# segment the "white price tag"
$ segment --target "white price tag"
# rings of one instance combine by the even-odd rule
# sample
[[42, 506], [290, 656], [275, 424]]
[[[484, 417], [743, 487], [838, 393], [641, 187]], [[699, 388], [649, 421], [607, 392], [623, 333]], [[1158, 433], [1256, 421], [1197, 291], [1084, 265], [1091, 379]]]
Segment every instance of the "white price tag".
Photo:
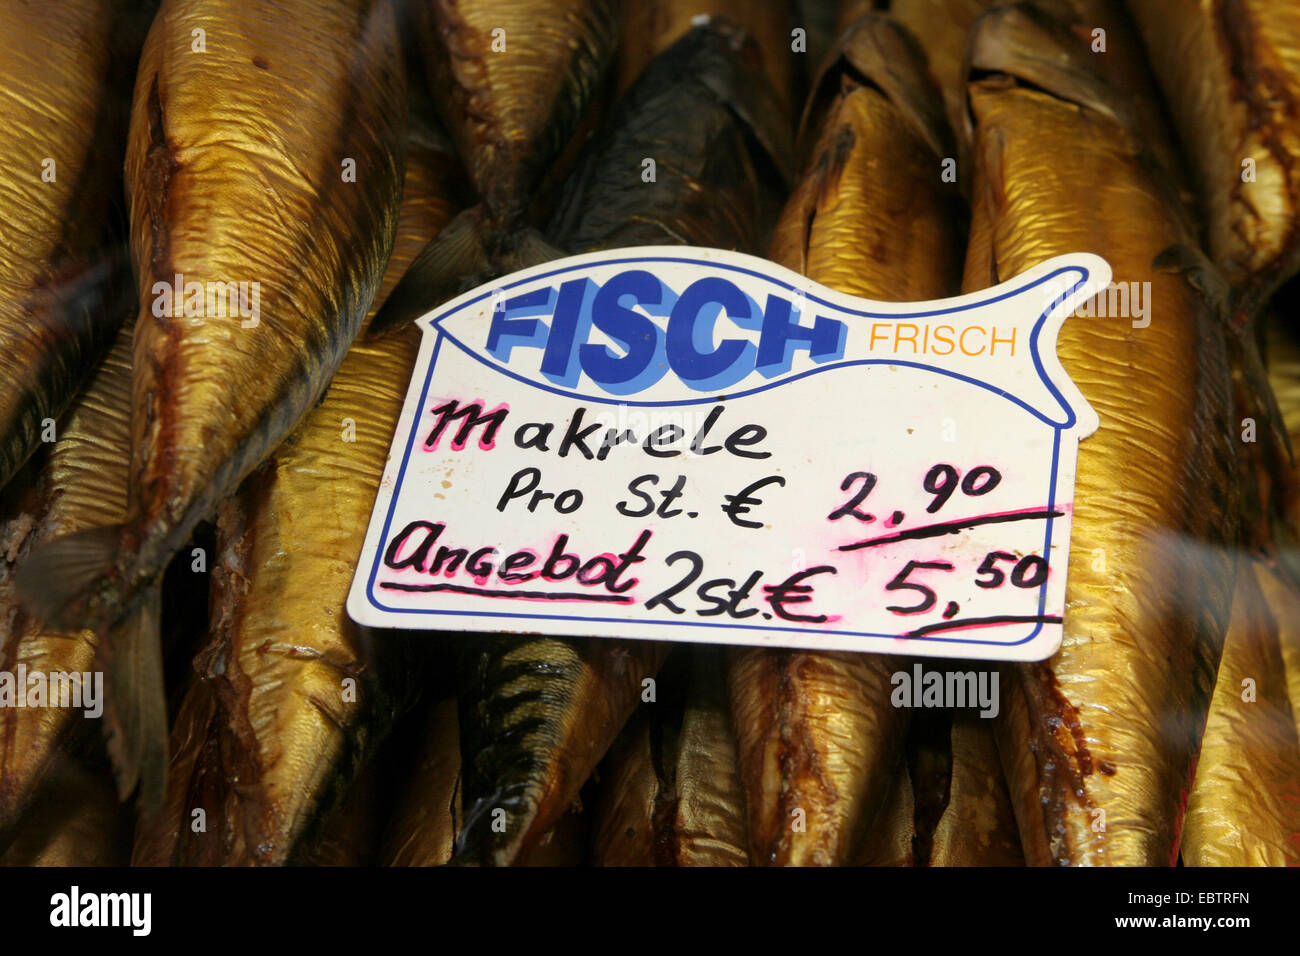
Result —
[[379, 627], [523, 632], [746, 644], [1012, 660], [1043, 659], [1060, 645], [1078, 442], [1098, 428], [1097, 417], [1059, 365], [1054, 348], [1061, 322], [1111, 279], [1108, 264], [1088, 253], [1059, 257], [985, 292], [928, 303], [880, 303], [840, 294], [763, 259], [709, 248], [645, 247], [582, 255], [526, 270], [465, 294], [421, 319], [422, 345], [349, 597], [348, 611], [358, 623]]

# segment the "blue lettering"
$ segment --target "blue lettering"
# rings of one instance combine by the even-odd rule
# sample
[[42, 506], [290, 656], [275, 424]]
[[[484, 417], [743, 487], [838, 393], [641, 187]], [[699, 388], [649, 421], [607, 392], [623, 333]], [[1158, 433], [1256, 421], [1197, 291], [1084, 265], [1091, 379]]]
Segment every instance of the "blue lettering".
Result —
[[509, 363], [511, 349], [516, 346], [541, 347], [547, 341], [548, 327], [534, 318], [519, 318], [523, 316], [536, 316], [552, 314], [556, 291], [552, 286], [530, 291], [503, 302], [499, 301], [493, 312], [487, 340], [487, 351], [502, 363]]
[[633, 310], [632, 305], [657, 306], [663, 301], [665, 289], [659, 279], [645, 270], [631, 270], [612, 276], [596, 294], [592, 306], [591, 323], [625, 349], [625, 355], [619, 355], [601, 344], [582, 344], [578, 351], [582, 371], [612, 394], [630, 394], [645, 389], [659, 380], [668, 369], [664, 356], [664, 332], [647, 317]]
[[790, 301], [770, 294], [764, 314], [756, 364], [757, 370], [767, 379], [790, 370], [795, 349], [807, 349], [811, 358], [819, 363], [843, 357], [848, 328], [843, 322], [819, 315], [811, 328], [799, 325], [799, 315], [793, 312]]
[[682, 292], [669, 318], [667, 334], [667, 358], [672, 369], [685, 383], [698, 390], [709, 391], [727, 387], [744, 378], [754, 366], [755, 347], [744, 339], [727, 339], [713, 347], [716, 320], [724, 312], [738, 324], [753, 318], [753, 302], [729, 280], [710, 277], [697, 280]]

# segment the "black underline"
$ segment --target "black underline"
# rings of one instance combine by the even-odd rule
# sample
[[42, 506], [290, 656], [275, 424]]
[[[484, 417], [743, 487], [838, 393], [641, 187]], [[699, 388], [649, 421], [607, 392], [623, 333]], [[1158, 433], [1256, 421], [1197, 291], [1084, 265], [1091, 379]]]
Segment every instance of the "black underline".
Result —
[[626, 603], [632, 603], [635, 599], [629, 595], [572, 593], [552, 593], [537, 591], [498, 590], [486, 589], [450, 584], [415, 585], [391, 582], [380, 582], [380, 588], [412, 592], [437, 592], [446, 591], [492, 597], [556, 600], [569, 600]]
[[934, 537], [981, 525], [1000, 523], [1023, 520], [1034, 520], [1064, 516], [1062, 511], [1051, 510], [1017, 512], [973, 518], [918, 527], [894, 535], [864, 540], [839, 546], [837, 550], [848, 551], [860, 549], [912, 539]]
[[1007, 623], [1062, 623], [1062, 617], [1053, 615], [1001, 615], [981, 618], [970, 618], [936, 623], [920, 627], [910, 632], [906, 637], [917, 637], [933, 632], [984, 624]]

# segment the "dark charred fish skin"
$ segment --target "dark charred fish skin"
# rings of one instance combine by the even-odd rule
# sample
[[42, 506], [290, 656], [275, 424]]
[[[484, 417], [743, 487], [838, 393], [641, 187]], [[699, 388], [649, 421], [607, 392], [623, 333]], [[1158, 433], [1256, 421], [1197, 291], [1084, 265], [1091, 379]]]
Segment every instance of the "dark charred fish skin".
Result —
[[0, 487], [4, 486], [41, 443], [47, 420], [58, 419], [111, 343], [125, 316], [111, 305], [115, 285], [130, 285], [127, 257], [111, 250], [125, 244], [121, 173], [136, 63], [156, 3], [133, 0], [72, 0], [54, 5], [6, 3], [0, 11], [0, 135], [6, 144], [5, 174], [0, 177]]
[[[694, 28], [653, 60], [617, 103], [604, 129], [590, 141], [565, 184], [560, 204], [546, 231], [549, 239], [570, 253], [648, 244], [692, 244], [744, 250], [762, 249], [793, 168], [789, 129], [776, 94], [759, 71], [757, 48], [739, 28], [719, 18]], [[654, 160], [653, 181], [649, 181], [646, 160]]]

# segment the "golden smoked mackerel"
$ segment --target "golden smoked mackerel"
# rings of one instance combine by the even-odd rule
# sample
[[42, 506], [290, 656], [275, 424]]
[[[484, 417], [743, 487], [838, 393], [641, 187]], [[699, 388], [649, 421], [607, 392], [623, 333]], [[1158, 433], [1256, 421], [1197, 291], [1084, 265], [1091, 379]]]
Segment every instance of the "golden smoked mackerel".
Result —
[[[419, 343], [419, 331], [410, 326], [385, 337], [354, 343], [323, 399], [267, 462], [221, 507], [213, 585], [210, 642], [194, 663], [200, 679], [188, 693], [216, 698], [208, 732], [218, 746], [182, 727], [173, 736], [173, 748], [200, 748], [195, 763], [174, 762], [170, 788], [184, 792], [200, 774], [218, 782], [218, 796], [207, 805], [209, 824], [205, 834], [180, 833], [175, 862], [216, 861], [226, 865], [283, 863], [300, 854], [302, 838], [333, 810], [390, 725], [406, 684], [400, 677], [392, 684], [399, 635], [377, 640], [347, 617], [345, 602]], [[447, 146], [417, 130], [408, 137], [405, 185], [395, 245], [377, 298], [380, 302], [424, 244], [455, 212], [448, 193], [459, 169]]]
[[137, 78], [126, 169], [131, 215], [131, 244], [141, 302], [134, 340], [133, 472], [128, 520], [52, 542], [28, 563], [25, 596], [44, 619], [62, 628], [101, 627], [140, 607], [139, 624], [106, 646], [111, 750], [125, 791], [142, 775], [146, 802], [156, 806], [165, 773], [166, 732], [158, 683], [157, 587], [166, 563], [199, 523], [273, 450], [325, 391], [377, 290], [395, 233], [401, 190], [406, 103], [394, 14], [387, 0], [292, 0], [269, 6], [219, 0], [164, 0], [146, 41]]
[[[917, 301], [953, 295], [959, 280], [960, 242], [954, 223], [961, 205], [955, 186], [940, 182], [939, 155], [951, 139], [939, 96], [914, 40], [898, 25], [880, 16], [861, 20], [837, 43], [838, 57], [824, 73], [817, 91], [827, 93], [826, 102], [813, 101], [806, 115], [822, 118], [806, 130], [817, 137], [808, 168], [781, 215], [768, 256], [773, 260], [841, 292], [884, 300]], [[902, 744], [907, 712], [890, 704], [891, 674], [906, 664], [905, 659], [878, 655], [744, 648], [731, 652], [729, 685], [747, 808], [751, 857], [756, 864], [829, 865], [847, 862], [885, 800]], [[796, 829], [794, 814], [801, 809], [804, 827]]]
[[429, 708], [422, 740], [414, 760], [414, 766], [390, 823], [381, 860], [385, 866], [435, 866], [449, 862], [462, 819], [461, 772], [457, 702], [455, 696], [445, 696]]
[[1128, 5], [1139, 28], [1193, 170], [1205, 218], [1208, 251], [1234, 287], [1236, 311], [1252, 317], [1277, 287], [1300, 268], [1300, 5], [1274, 0], [1143, 0]]
[[[1280, 563], [1276, 571], [1264, 571], [1259, 574], [1259, 582], [1276, 623], [1287, 679], [1290, 704], [1300, 732], [1300, 468], [1292, 467], [1289, 462], [1278, 461], [1269, 476], [1272, 481], [1271, 500], [1275, 550]], [[1268, 374], [1293, 448], [1300, 448], [1300, 343], [1296, 342], [1293, 332], [1275, 318], [1268, 325]]]
[[[602, 796], [596, 818], [592, 863], [599, 866], [748, 866], [743, 796], [740, 784], [735, 739], [728, 710], [721, 649], [712, 646], [696, 645], [679, 649], [681, 667], [660, 672], [660, 698], [653, 707], [642, 708], [615, 744], [605, 771]], [[670, 680], [684, 691], [671, 695]]]
[[24, 817], [13, 842], [0, 853], [0, 866], [47, 867], [124, 866], [130, 858], [130, 818], [118, 801], [111, 773], [105, 764], [94, 765], [61, 751], [55, 758], [55, 765], [42, 784], [37, 799]]
[[[606, 130], [591, 142], [568, 179], [549, 236], [572, 253], [637, 244], [689, 244], [756, 251], [753, 242], [766, 234], [777, 207], [790, 152], [788, 133], [772, 120], [773, 94], [762, 79], [744, 69], [757, 51], [733, 26], [719, 20], [696, 27], [649, 64], [613, 111]], [[669, 648], [659, 642], [484, 636], [462, 651], [460, 689], [465, 818], [456, 849], [455, 862], [489, 864], [527, 862], [542, 836], [566, 811], [622, 727], [643, 699]], [[646, 156], [656, 157], [659, 173], [653, 184], [634, 176]]]
[[[1110, 263], [1116, 283], [1149, 283], [1146, 301], [1160, 304], [1160, 319], [1148, 322], [1125, 315], [1069, 319], [1062, 328], [1056, 349], [1065, 370], [1100, 417], [1100, 427], [1079, 449], [1062, 648], [1047, 661], [1002, 668], [1000, 709], [995, 728], [1027, 864], [1174, 864], [1182, 816], [1205, 721], [1229, 612], [1237, 530], [1234, 431], [1224, 330], [1184, 273], [1158, 269], [1153, 263], [1169, 246], [1189, 242], [1177, 198], [1143, 148], [1151, 130], [1130, 128], [1091, 101], [1099, 86], [1081, 91], [1064, 78], [1050, 87], [1019, 81], [1014, 45], [998, 50], [996, 70], [986, 71], [977, 57], [969, 93], [975, 132], [974, 212], [964, 284], [968, 293], [1015, 276], [1052, 256], [1076, 252], [1097, 253]], [[971, 49], [996, 49], [1002, 9], [982, 16]], [[1049, 54], [1041, 46], [1031, 52], [1037, 61]]]
[[1270, 573], [1262, 562], [1243, 560], [1238, 570], [1231, 617], [1186, 814], [1180, 853], [1187, 866], [1300, 866], [1300, 747], [1288, 697], [1276, 626], [1257, 581], [1257, 576]]
[[[105, 706], [103, 680], [95, 681], [97, 637], [91, 629], [65, 635], [48, 630], [20, 608], [11, 583], [15, 566], [20, 566], [32, 549], [56, 537], [123, 520], [126, 514], [130, 461], [131, 353], [132, 324], [128, 322], [72, 409], [59, 424], [60, 437], [41, 466], [27, 507], [8, 519], [0, 533], [0, 675], [77, 675], [73, 699], [17, 708], [0, 697], [0, 777], [0, 834], [13, 825], [30, 801], [59, 750], [59, 739], [86, 713], [100, 718]], [[123, 310], [130, 315], [129, 300]]]
[[47, 421], [58, 417], [111, 342], [125, 315], [108, 304], [114, 285], [130, 287], [122, 230], [111, 228], [122, 215], [117, 198], [136, 59], [154, 4], [120, 0], [72, 0], [56, 4], [3, 3], [0, 7], [0, 138], [5, 144], [4, 170], [0, 175], [0, 487], [4, 486], [39, 444]]
[[424, 51], [429, 90], [481, 202], [462, 213], [419, 255], [377, 316], [371, 332], [378, 334], [414, 318], [451, 297], [492, 278], [550, 258], [556, 254], [527, 223], [527, 210], [550, 164], [564, 150], [601, 85], [616, 44], [623, 2], [614, 0], [412, 0], [412, 22]]
[[997, 753], [990, 720], [980, 716], [978, 711], [956, 711], [953, 716], [951, 731], [951, 779], [947, 804], [934, 830], [928, 866], [1023, 866], [1024, 860], [1010, 796]]

